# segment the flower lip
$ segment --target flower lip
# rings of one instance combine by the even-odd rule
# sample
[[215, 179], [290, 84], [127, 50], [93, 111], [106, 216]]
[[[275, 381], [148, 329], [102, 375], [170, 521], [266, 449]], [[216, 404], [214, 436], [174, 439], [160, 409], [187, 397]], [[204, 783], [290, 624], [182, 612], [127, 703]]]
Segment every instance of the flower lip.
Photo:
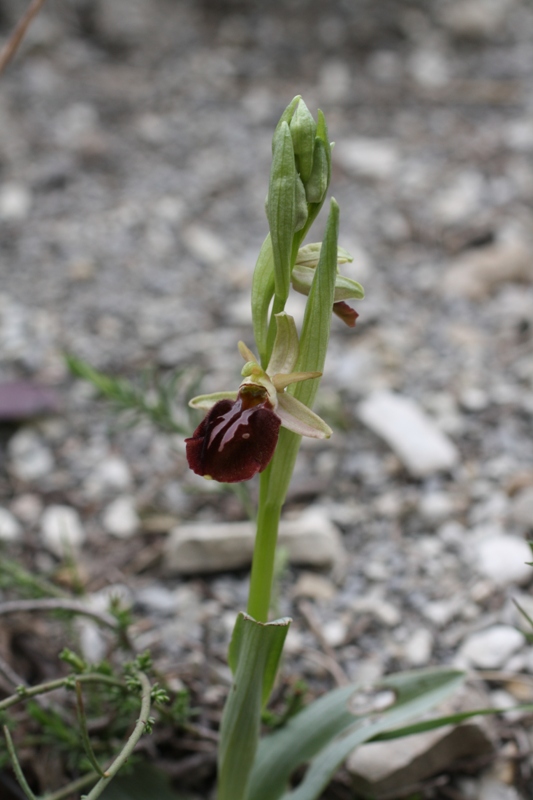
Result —
[[281, 420], [274, 412], [265, 391], [263, 397], [248, 391], [240, 391], [237, 400], [225, 399], [218, 401], [208, 413], [194, 432], [192, 437], [185, 440], [187, 459], [192, 470], [197, 474], [223, 482], [230, 483], [248, 480], [266, 468], [273, 455], [277, 442]]
[[321, 372], [294, 372], [299, 350], [297, 331], [293, 318], [284, 312], [275, 315], [278, 328], [271, 359], [266, 370], [261, 367], [254, 355], [243, 342], [239, 342], [239, 350], [246, 363], [242, 370], [243, 379], [237, 392], [224, 391], [196, 397], [189, 401], [189, 406], [209, 412], [191, 436], [185, 440], [187, 459], [192, 470], [200, 475], [227, 483], [247, 480], [265, 469], [274, 453], [281, 425], [298, 435], [321, 439], [328, 438], [332, 432], [328, 425], [309, 408], [285, 389], [293, 383], [320, 378]]

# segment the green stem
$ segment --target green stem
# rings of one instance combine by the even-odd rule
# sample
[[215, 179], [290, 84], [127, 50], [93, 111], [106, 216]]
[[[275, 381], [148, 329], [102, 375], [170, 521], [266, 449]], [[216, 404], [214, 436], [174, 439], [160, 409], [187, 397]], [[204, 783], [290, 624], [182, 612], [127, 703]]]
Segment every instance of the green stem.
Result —
[[251, 574], [248, 607], [248, 614], [258, 621], [265, 623], [268, 619], [273, 576], [278, 529], [282, 503], [279, 499], [270, 500], [268, 489], [272, 462], [260, 476], [260, 489], [256, 539], [255, 543]]

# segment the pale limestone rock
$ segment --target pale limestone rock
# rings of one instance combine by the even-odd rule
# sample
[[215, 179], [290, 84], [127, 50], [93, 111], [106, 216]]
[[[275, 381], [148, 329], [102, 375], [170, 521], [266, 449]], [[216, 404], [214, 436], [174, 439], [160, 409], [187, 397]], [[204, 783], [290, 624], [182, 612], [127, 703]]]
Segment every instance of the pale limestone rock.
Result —
[[[232, 523], [198, 523], [177, 526], [170, 534], [165, 547], [164, 568], [167, 573], [185, 574], [222, 571], [241, 568], [249, 565], [252, 557], [255, 535], [255, 526], [248, 522]], [[322, 567], [337, 566], [342, 563], [344, 549], [339, 531], [323, 512], [317, 509], [310, 509], [295, 520], [283, 520], [280, 525], [279, 545], [287, 549], [289, 560], [293, 563]]]
[[[475, 718], [457, 726], [449, 725], [439, 729], [389, 741], [365, 744], [356, 749], [348, 759], [346, 767], [352, 775], [355, 790], [365, 796], [375, 800], [398, 793], [417, 783], [444, 770], [459, 758], [489, 756], [493, 751], [491, 722], [486, 718]], [[430, 716], [439, 716], [489, 705], [486, 697], [469, 686], [434, 711]]]
[[294, 598], [304, 597], [311, 598], [320, 601], [327, 601], [332, 599], [336, 593], [336, 589], [334, 583], [326, 577], [316, 573], [305, 571], [300, 575], [292, 591]]
[[498, 242], [493, 245], [474, 249], [461, 256], [449, 266], [445, 273], [443, 281], [443, 288], [448, 294], [462, 296], [475, 300], [482, 300], [501, 285], [511, 282], [524, 282], [531, 283], [533, 279], [533, 250], [529, 244], [520, 240]]
[[362, 422], [388, 443], [410, 473], [416, 477], [425, 477], [442, 470], [450, 470], [459, 463], [459, 454], [455, 446], [450, 440], [412, 399], [400, 395], [386, 390], [372, 392], [357, 408], [358, 415]]

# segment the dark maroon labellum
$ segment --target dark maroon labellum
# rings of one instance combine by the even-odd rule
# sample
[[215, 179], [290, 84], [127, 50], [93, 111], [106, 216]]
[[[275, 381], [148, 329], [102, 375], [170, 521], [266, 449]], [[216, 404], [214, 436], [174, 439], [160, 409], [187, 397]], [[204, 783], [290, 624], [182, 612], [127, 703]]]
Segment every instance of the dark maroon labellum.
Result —
[[353, 309], [344, 301], [338, 301], [333, 304], [333, 312], [341, 319], [350, 327], [355, 327], [357, 318], [358, 318], [359, 314]]
[[191, 469], [197, 474], [222, 482], [230, 483], [248, 480], [265, 469], [272, 457], [277, 443], [281, 420], [274, 412], [268, 399], [241, 393], [236, 401], [225, 399], [217, 402], [209, 412], [194, 432], [192, 437], [185, 439], [187, 460]]

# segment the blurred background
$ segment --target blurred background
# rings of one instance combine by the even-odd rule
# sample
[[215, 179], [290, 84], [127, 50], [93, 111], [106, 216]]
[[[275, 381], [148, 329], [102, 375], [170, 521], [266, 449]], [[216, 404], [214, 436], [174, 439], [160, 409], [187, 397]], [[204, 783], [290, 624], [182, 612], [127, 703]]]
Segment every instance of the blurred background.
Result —
[[[331, 191], [341, 206], [340, 242], [355, 258], [343, 271], [366, 286], [355, 332], [333, 319], [331, 348], [318, 406], [336, 431], [331, 443], [304, 445], [286, 513], [298, 521], [309, 502], [341, 536], [343, 571], [285, 566], [280, 612], [295, 615], [288, 668], [324, 685], [332, 680], [331, 662], [309, 657], [310, 650], [325, 650], [350, 679], [394, 669], [458, 660], [468, 666], [531, 674], [533, 653], [524, 638], [496, 640], [499, 656], [473, 654], [472, 637], [520, 625], [513, 598], [531, 610], [528, 537], [533, 531], [533, 248], [533, 6], [519, 0], [329, 0], [195, 0], [48, 0], [0, 82], [0, 410], [3, 415], [0, 485], [0, 537], [5, 551], [43, 574], [55, 575], [62, 555], [56, 528], [72, 525], [85, 589], [92, 594], [111, 584], [126, 586], [130, 604], [145, 614], [143, 637], [177, 679], [194, 673], [202, 658], [223, 660], [231, 620], [246, 600], [247, 572], [228, 572], [224, 564], [207, 579], [198, 566], [164, 573], [160, 560], [177, 525], [245, 521], [247, 505], [188, 472], [181, 437], [169, 436], [146, 423], [124, 430], [87, 384], [69, 377], [63, 355], [70, 352], [109, 374], [135, 378], [148, 364], [164, 375], [182, 368], [207, 392], [235, 387], [241, 365], [235, 343], [242, 338], [252, 347], [249, 293], [255, 259], [267, 229], [264, 211], [273, 127], [294, 95], [301, 94], [312, 112], [323, 109], [334, 145]], [[4, 42], [27, 5], [20, 0], [0, 0], [0, 35]], [[39, 386], [25, 419], [16, 419], [17, 391], [30, 392]], [[305, 298], [295, 297], [290, 308], [300, 320]], [[172, 617], [177, 601], [187, 617]], [[520, 785], [514, 772], [504, 785]], [[39, 415], [39, 403], [53, 412]]]

